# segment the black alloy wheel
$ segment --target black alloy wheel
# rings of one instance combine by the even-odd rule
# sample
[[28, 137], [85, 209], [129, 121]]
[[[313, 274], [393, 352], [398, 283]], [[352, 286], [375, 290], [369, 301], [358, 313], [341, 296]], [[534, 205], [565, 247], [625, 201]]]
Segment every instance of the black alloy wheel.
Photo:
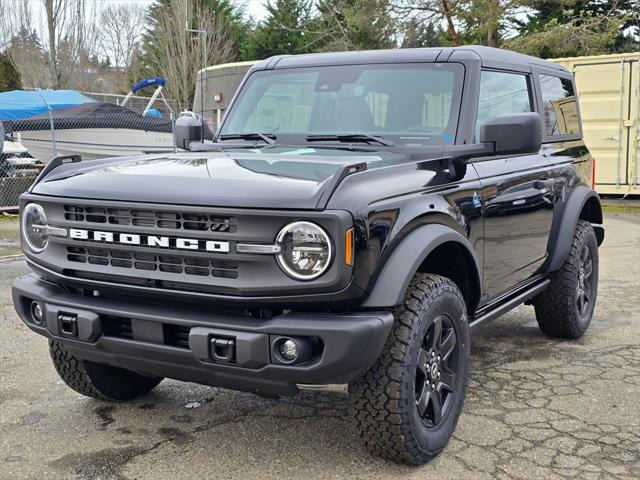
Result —
[[580, 316], [584, 316], [589, 310], [590, 304], [593, 300], [594, 283], [593, 266], [593, 256], [590, 248], [588, 244], [584, 244], [580, 254], [579, 260], [578, 279], [576, 289], [576, 306]]
[[427, 427], [436, 427], [448, 413], [450, 409], [450, 402], [456, 387], [456, 372], [458, 360], [457, 349], [457, 336], [453, 324], [449, 318], [442, 315], [435, 318], [432, 325], [428, 328], [418, 355], [415, 384], [416, 402], [418, 413]]

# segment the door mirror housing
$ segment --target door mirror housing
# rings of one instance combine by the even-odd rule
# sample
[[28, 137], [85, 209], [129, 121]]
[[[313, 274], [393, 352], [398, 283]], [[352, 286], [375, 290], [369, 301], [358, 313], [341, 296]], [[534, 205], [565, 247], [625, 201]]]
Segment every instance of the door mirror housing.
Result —
[[202, 118], [198, 115], [192, 112], [185, 111], [181, 113], [175, 123], [175, 137], [176, 147], [190, 151], [192, 142], [201, 142], [202, 140], [203, 131]]
[[494, 154], [499, 155], [530, 154], [540, 151], [542, 141], [542, 122], [539, 114], [535, 112], [529, 112], [525, 113], [519, 113], [499, 115], [488, 120], [480, 126], [480, 142], [494, 145]]

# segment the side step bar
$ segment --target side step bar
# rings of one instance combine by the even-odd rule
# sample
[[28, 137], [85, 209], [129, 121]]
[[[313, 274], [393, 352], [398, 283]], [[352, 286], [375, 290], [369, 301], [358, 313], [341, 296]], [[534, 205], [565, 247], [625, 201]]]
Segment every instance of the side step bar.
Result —
[[494, 308], [488, 311], [483, 313], [479, 316], [472, 319], [470, 323], [470, 332], [473, 333], [481, 326], [488, 323], [540, 293], [549, 285], [550, 279], [546, 279], [536, 284], [519, 293], [515, 293], [514, 296], [508, 297]]

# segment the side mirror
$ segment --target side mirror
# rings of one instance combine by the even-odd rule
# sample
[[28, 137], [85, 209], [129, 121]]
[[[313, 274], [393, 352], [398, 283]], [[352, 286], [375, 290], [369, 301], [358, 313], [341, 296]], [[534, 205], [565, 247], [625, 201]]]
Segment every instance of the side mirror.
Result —
[[500, 155], [511, 154], [526, 154], [535, 153], [540, 150], [542, 141], [542, 122], [539, 114], [535, 112], [530, 112], [526, 113], [504, 114], [492, 118], [486, 121], [480, 128], [480, 143], [485, 143], [494, 144], [494, 153]]
[[175, 139], [177, 147], [186, 150], [190, 150], [190, 144], [193, 142], [201, 142], [202, 138], [202, 120], [200, 116], [192, 112], [186, 111], [180, 114], [175, 124]]

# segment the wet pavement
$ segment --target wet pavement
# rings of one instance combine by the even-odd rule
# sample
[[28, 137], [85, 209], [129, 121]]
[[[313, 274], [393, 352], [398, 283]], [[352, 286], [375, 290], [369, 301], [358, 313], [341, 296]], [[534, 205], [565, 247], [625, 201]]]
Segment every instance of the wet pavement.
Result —
[[640, 214], [619, 213], [606, 215], [607, 238], [602, 248], [599, 297], [594, 320], [587, 334], [577, 341], [562, 341], [546, 338], [537, 327], [532, 307], [521, 306], [483, 329], [473, 338], [471, 374], [466, 404], [453, 440], [438, 458], [420, 469], [398, 466], [367, 455], [348, 416], [347, 400], [338, 396], [310, 394], [279, 400], [173, 381], [163, 381], [152, 393], [128, 404], [111, 404], [85, 398], [69, 389], [58, 378], [49, 359], [45, 340], [27, 330], [14, 313], [9, 295], [11, 279], [28, 271], [23, 261], [0, 262], [0, 479], [46, 479], [269, 478], [322, 478], [553, 479], [557, 478], [602, 479], [640, 478]]

